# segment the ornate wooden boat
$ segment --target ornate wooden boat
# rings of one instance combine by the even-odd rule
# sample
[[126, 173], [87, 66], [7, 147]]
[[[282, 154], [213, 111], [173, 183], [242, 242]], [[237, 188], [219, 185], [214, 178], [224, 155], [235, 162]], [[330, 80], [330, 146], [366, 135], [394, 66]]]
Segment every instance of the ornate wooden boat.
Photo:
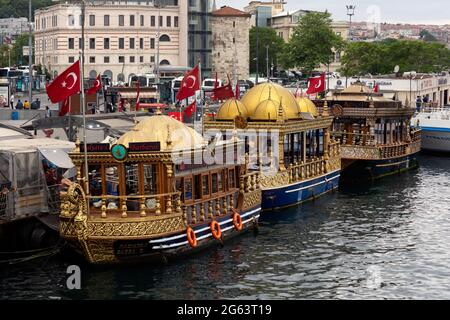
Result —
[[208, 110], [204, 116], [204, 126], [207, 133], [216, 131], [228, 137], [232, 136], [229, 131], [236, 130], [239, 137], [246, 141], [246, 148], [250, 171], [261, 173], [262, 203], [262, 209], [274, 209], [293, 205], [317, 197], [338, 187], [340, 174], [340, 158], [339, 143], [331, 138], [329, 130], [333, 120], [326, 110], [319, 114], [313, 102], [305, 98], [295, 98], [291, 92], [282, 86], [269, 82], [254, 87], [244, 95], [241, 101], [233, 99], [226, 101], [219, 109], [215, 117], [208, 116]]
[[[175, 119], [159, 114], [141, 121], [133, 130], [123, 135], [114, 145], [104, 144], [87, 145], [87, 153], [84, 152], [84, 144], [77, 143], [76, 148], [70, 155], [78, 171], [76, 182], [67, 182], [68, 187], [61, 195], [60, 233], [65, 240], [92, 264], [108, 264], [146, 260], [159, 261], [186, 254], [219, 243], [252, 227], [256, 228], [261, 208], [261, 195], [258, 172], [248, 172], [244, 164], [239, 163], [237, 153], [244, 144], [236, 139], [216, 144], [214, 149], [196, 132]], [[215, 154], [235, 160], [226, 164], [206, 162], [204, 155], [212, 150]], [[86, 162], [89, 179], [85, 180]]]
[[325, 107], [330, 109], [335, 118], [332, 129], [331, 135], [341, 143], [342, 170], [342, 182], [349, 182], [369, 180], [375, 179], [414, 168], [418, 166], [417, 155], [421, 147], [420, 130], [411, 126], [411, 120], [416, 109], [404, 106], [401, 102], [385, 98], [382, 93], [376, 93], [359, 81], [342, 91], [336, 92], [331, 96], [321, 101], [315, 101], [320, 110]]

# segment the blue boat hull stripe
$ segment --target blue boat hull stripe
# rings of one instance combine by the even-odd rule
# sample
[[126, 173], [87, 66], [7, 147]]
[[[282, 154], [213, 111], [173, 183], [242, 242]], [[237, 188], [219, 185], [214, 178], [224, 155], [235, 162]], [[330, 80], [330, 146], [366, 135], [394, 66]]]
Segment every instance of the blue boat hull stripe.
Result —
[[301, 184], [309, 182], [313, 180], [319, 179], [333, 174], [342, 171], [339, 169], [323, 175], [322, 176], [318, 176], [307, 180], [304, 180], [287, 185], [285, 185], [277, 187], [264, 188], [261, 190], [265, 191], [269, 191], [278, 189], [287, 188], [301, 183]]
[[318, 183], [311, 185], [296, 189], [287, 191], [284, 192], [286, 193], [290, 193], [297, 192], [303, 190], [320, 185], [327, 182], [331, 181], [340, 177], [340, 174], [330, 179], [325, 179], [325, 181], [322, 181]]

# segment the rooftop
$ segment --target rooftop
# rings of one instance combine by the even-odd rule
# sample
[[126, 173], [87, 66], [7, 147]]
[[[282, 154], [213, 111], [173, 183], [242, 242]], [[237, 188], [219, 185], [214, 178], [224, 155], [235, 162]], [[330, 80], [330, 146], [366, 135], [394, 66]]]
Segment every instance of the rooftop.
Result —
[[251, 15], [243, 11], [227, 6], [222, 6], [221, 8], [217, 10], [212, 12], [212, 15], [215, 16], [236, 17], [251, 17]]

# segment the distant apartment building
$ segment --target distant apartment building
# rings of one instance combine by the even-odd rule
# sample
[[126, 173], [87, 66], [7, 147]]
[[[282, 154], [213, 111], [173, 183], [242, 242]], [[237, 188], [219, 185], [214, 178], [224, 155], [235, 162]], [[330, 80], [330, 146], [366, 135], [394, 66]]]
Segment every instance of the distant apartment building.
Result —
[[24, 17], [19, 18], [6, 18], [0, 19], [0, 44], [4, 44], [11, 43], [11, 41], [15, 39], [20, 35], [24, 33], [27, 33], [29, 29], [28, 24], [28, 19]]
[[211, 24], [212, 32], [212, 61], [213, 73], [217, 72], [219, 78], [226, 82], [228, 73], [235, 81], [249, 79], [249, 39], [250, 21], [251, 15], [247, 13], [231, 7], [224, 6], [218, 10], [212, 12]]
[[[153, 73], [157, 64], [184, 67], [188, 66], [188, 0], [164, 0], [161, 8], [156, 7], [154, 1], [106, 1], [90, 1], [86, 7], [85, 22], [85, 77], [95, 78], [99, 74], [108, 76], [114, 81], [128, 81], [129, 75], [138, 74]], [[79, 5], [62, 2], [35, 11], [35, 63], [43, 65], [55, 75], [61, 72], [78, 59], [83, 45], [81, 37], [81, 9]], [[159, 61], [157, 61], [158, 41], [159, 43]], [[160, 36], [158, 40], [158, 26]]]
[[[248, 6], [244, 7], [244, 11], [251, 14], [251, 26], [268, 27], [270, 26], [272, 17], [277, 15], [282, 12], [284, 12], [284, 6], [286, 2], [282, 0], [274, 0], [270, 1], [251, 1]], [[258, 21], [255, 20], [258, 18]]]

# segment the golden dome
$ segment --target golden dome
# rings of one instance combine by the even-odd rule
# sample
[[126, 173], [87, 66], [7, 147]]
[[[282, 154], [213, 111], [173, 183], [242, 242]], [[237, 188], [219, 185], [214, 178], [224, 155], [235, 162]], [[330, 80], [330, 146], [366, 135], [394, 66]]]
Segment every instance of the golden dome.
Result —
[[147, 117], [134, 127], [133, 130], [126, 133], [117, 141], [117, 144], [122, 144], [128, 147], [130, 142], [155, 142], [159, 141], [161, 146], [161, 151], [168, 150], [167, 144], [168, 138], [171, 142], [171, 150], [178, 150], [189, 149], [202, 146], [204, 143], [202, 136], [193, 129], [187, 126], [181, 122], [171, 117], [164, 115], [153, 115], [155, 116]]
[[251, 117], [251, 120], [277, 120], [279, 111], [280, 103], [273, 100], [265, 100], [258, 105], [255, 111]]
[[309, 99], [305, 97], [297, 97], [296, 100], [301, 112], [304, 113], [310, 113], [312, 116], [317, 117], [318, 115], [318, 111], [316, 105]]
[[218, 120], [234, 120], [237, 116], [241, 116], [246, 119], [248, 116], [248, 112], [246, 107], [243, 103], [236, 99], [232, 98], [223, 103], [219, 109], [216, 118]]
[[244, 95], [241, 101], [247, 108], [250, 118], [254, 118], [253, 116], [257, 108], [263, 101], [270, 100], [274, 101], [278, 106], [281, 101], [284, 111], [285, 119], [297, 119], [301, 118], [300, 114], [300, 110], [295, 99], [294, 95], [287, 89], [279, 85], [274, 83], [269, 82], [255, 86]]

